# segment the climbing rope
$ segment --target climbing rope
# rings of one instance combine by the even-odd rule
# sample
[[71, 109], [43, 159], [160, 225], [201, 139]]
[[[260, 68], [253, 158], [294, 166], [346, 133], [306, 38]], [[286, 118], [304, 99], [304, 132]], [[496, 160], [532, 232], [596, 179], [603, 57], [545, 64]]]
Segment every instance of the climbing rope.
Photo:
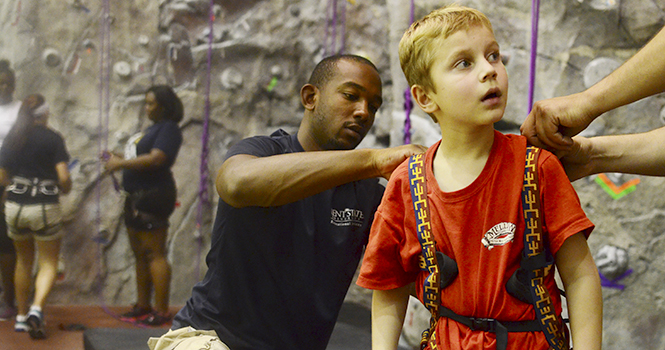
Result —
[[[108, 130], [110, 103], [110, 20], [110, 11], [109, 0], [103, 0], [100, 17], [99, 74], [100, 78], [98, 104], [98, 154], [104, 154], [108, 148]], [[101, 233], [101, 183], [103, 171], [103, 166], [102, 162], [98, 162], [97, 195], [97, 234], [94, 240], [102, 240]]]
[[539, 5], [540, 1], [538, 0], [532, 0], [531, 17], [531, 41], [530, 62], [529, 79], [528, 102], [528, 109], [527, 114], [531, 111], [533, 105], [535, 85], [536, 63], [537, 54], [538, 38]]
[[199, 185], [196, 224], [195, 236], [198, 242], [198, 257], [195, 270], [195, 277], [198, 282], [200, 266], [200, 258], [202, 253], [203, 245], [202, 239], [203, 235], [202, 231], [203, 223], [203, 213], [204, 209], [209, 207], [208, 192], [209, 171], [208, 166], [208, 157], [209, 149], [208, 145], [209, 135], [210, 107], [211, 66], [212, 64], [213, 32], [215, 16], [214, 13], [214, 0], [211, 0], [209, 10], [209, 28], [208, 39], [207, 62], [207, 73], [205, 101], [205, 108], [201, 141], [200, 168], [200, 180]]
[[[108, 138], [110, 103], [110, 74], [111, 66], [110, 47], [111, 43], [110, 38], [110, 25], [111, 21], [109, 0], [103, 0], [101, 9], [100, 20], [99, 70], [100, 82], [99, 87], [98, 136], [98, 154], [106, 154], [108, 147]], [[108, 238], [102, 233], [101, 222], [102, 209], [101, 206], [101, 185], [103, 170], [103, 166], [102, 162], [98, 162], [98, 174], [96, 190], [97, 203], [96, 228], [96, 234], [92, 239], [98, 243], [98, 253], [100, 270], [98, 271], [96, 284], [98, 289], [99, 299], [101, 307], [106, 313], [114, 318], [118, 319], [121, 317], [109, 309], [106, 304], [103, 295], [102, 268], [104, 261], [103, 246], [108, 243]], [[113, 176], [114, 186], [119, 191], [117, 181]]]
[[[326, 12], [326, 26], [324, 44], [324, 57], [330, 56], [336, 54], [344, 54], [346, 42], [345, 38], [346, 36], [345, 32], [346, 22], [346, 1], [342, 1], [341, 8], [338, 15], [338, 0], [329, 0]], [[340, 29], [340, 46], [337, 50], [337, 34], [338, 26]], [[339, 24], [338, 21], [338, 17], [339, 15]]]
[[344, 52], [345, 51], [346, 41], [346, 36], [345, 32], [346, 26], [346, 11], [347, 3], [346, 1], [342, 1], [341, 7], [340, 18], [340, 23], [341, 21], [340, 28], [341, 32], [340, 39], [340, 48], [338, 52], [340, 54]]
[[[104, 154], [108, 148], [108, 130], [110, 103], [110, 11], [109, 0], [103, 0], [100, 17], [100, 26], [99, 73], [100, 78], [98, 104], [98, 154]], [[104, 240], [101, 236], [101, 183], [103, 171], [103, 166], [102, 162], [98, 162], [97, 194], [97, 234], [94, 240]]]
[[[404, 92], [404, 104], [405, 114], [404, 131], [404, 135], [403, 140], [404, 144], [411, 144], [411, 121], [410, 117], [413, 107], [413, 103], [411, 94], [410, 87], [407, 87]], [[414, 21], [414, 17], [415, 9], [414, 0], [410, 0], [410, 26]]]

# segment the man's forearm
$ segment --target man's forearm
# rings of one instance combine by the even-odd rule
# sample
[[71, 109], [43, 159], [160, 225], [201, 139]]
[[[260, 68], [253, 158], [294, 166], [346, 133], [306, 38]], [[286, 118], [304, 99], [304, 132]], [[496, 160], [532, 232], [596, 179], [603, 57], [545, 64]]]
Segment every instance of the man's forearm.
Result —
[[344, 151], [327, 151], [288, 153], [266, 157], [257, 157], [243, 154], [234, 156], [226, 160], [220, 169], [216, 181], [216, 187], [219, 195], [226, 203], [234, 207], [257, 206], [269, 207], [290, 203], [349, 182], [376, 177], [388, 178], [395, 168], [411, 155], [424, 152], [427, 148], [417, 145], [406, 145], [397, 147], [381, 149], [360, 149]]
[[643, 98], [665, 91], [665, 54], [665, 27], [652, 38], [650, 42], [646, 45], [616, 70], [583, 93], [589, 99], [589, 107], [593, 109], [596, 116], [613, 109], [636, 101]]
[[266, 207], [287, 204], [310, 196], [336, 186], [357, 180], [379, 176], [378, 172], [372, 163], [371, 149], [358, 149], [360, 150], [342, 151], [301, 152], [264, 157], [256, 157], [245, 155], [239, 155], [229, 158], [221, 167], [217, 177], [216, 184], [218, 192], [222, 199], [232, 206], [240, 207], [249, 206], [262, 206]]
[[646, 133], [636, 134], [603, 136], [590, 138], [592, 147], [590, 154], [590, 160], [593, 173], [612, 172], [639, 174], [653, 176], [665, 176], [665, 148], [661, 147], [665, 139], [665, 126]]

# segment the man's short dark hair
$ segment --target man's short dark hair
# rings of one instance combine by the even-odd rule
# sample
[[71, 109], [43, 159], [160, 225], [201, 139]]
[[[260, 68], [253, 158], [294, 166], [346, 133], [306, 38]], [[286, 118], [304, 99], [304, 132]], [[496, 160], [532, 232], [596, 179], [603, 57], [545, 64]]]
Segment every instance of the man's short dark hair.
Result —
[[337, 54], [339, 55], [328, 56], [319, 62], [313, 71], [308, 82], [310, 84], [319, 88], [326, 84], [333, 77], [336, 72], [336, 66], [339, 61], [346, 60], [368, 65], [378, 72], [378, 70], [372, 62], [365, 58], [360, 56], [348, 54]]

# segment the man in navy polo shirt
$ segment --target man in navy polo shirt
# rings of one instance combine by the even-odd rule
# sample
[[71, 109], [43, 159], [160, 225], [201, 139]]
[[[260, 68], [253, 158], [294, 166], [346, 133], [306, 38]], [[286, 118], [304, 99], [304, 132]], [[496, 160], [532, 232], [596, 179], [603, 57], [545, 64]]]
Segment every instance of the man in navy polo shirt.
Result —
[[317, 65], [308, 83], [301, 88], [301, 98], [305, 111], [298, 132], [292, 136], [280, 129], [270, 136], [252, 137], [241, 141], [230, 149], [216, 179], [216, 187], [221, 198], [213, 230], [211, 249], [207, 257], [208, 270], [204, 279], [193, 288], [192, 296], [174, 318], [172, 330], [164, 336], [148, 341], [152, 349], [162, 349], [178, 344], [177, 349], [191, 349], [322, 350], [326, 348], [339, 312], [366, 243], [374, 213], [384, 192], [376, 177], [388, 177], [395, 168], [412, 154], [425, 152], [423, 147], [411, 145], [385, 149], [355, 149], [372, 126], [376, 112], [382, 103], [381, 79], [375, 66], [365, 58], [349, 55], [327, 57]]

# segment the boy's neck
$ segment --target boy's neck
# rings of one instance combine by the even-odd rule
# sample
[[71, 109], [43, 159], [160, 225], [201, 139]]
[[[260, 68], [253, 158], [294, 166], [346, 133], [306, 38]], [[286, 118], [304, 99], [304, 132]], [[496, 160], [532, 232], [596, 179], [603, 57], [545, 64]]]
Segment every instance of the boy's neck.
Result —
[[480, 174], [484, 168], [490, 154], [494, 140], [494, 131], [493, 124], [476, 130], [472, 132], [466, 132], [450, 129], [442, 130], [442, 140], [434, 156], [433, 165], [434, 174], [440, 189], [445, 192], [450, 192], [459, 190], [464, 188], [471, 184]]

